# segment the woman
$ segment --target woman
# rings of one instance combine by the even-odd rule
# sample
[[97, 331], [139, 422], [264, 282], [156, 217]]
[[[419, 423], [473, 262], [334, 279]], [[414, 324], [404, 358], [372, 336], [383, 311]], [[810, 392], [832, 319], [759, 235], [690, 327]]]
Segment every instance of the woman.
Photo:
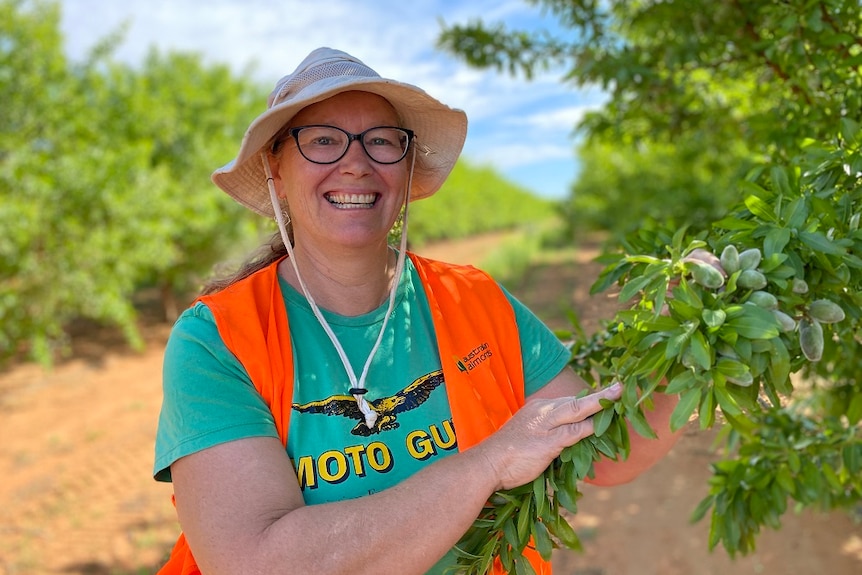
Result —
[[[578, 399], [585, 386], [567, 366], [569, 351], [531, 313], [479, 270], [434, 262], [406, 252], [406, 232], [397, 251], [387, 244], [388, 233], [403, 210], [406, 231], [408, 202], [433, 195], [452, 169], [466, 137], [466, 118], [415, 87], [383, 78], [358, 60], [342, 52], [321, 47], [276, 85], [265, 112], [250, 125], [236, 160], [214, 173], [213, 181], [244, 206], [277, 220], [280, 232], [274, 249], [194, 304], [176, 323], [165, 354], [164, 398], [156, 445], [155, 478], [173, 482], [177, 513], [184, 532], [165, 572], [209, 573], [439, 573], [455, 562], [451, 549], [495, 491], [521, 485], [536, 478], [563, 449], [592, 433], [591, 415], [600, 410], [599, 399], [618, 399], [619, 384]], [[595, 482], [608, 485], [628, 481], [666, 453], [676, 439], [667, 433], [650, 442], [633, 435], [633, 455], [626, 461], [598, 465]], [[660, 396], [651, 417], [657, 430], [665, 430], [675, 400]]]

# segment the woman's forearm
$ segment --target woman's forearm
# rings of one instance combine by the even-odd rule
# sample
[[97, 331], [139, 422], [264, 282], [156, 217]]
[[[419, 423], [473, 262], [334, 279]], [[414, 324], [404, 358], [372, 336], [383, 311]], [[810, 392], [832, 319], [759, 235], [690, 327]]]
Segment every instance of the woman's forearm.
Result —
[[[425, 573], [453, 546], [470, 526], [496, 487], [496, 480], [478, 450], [469, 450], [445, 458], [418, 472], [403, 482], [384, 491], [365, 497], [334, 503], [299, 507], [272, 524], [260, 541], [261, 573], [397, 573], [402, 574]], [[285, 542], [291, 542], [290, 549], [285, 549]]]

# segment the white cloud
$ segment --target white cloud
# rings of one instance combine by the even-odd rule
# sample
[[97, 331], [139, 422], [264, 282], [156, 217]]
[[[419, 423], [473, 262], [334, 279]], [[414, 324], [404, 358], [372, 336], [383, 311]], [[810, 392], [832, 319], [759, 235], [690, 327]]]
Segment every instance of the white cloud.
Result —
[[511, 168], [520, 167], [555, 160], [572, 158], [572, 145], [554, 144], [535, 145], [531, 143], [512, 143], [489, 147], [485, 150], [474, 150], [470, 157], [482, 164], [502, 165]]
[[586, 113], [596, 110], [598, 106], [592, 105], [584, 105], [582, 106], [573, 106], [555, 109], [545, 113], [537, 113], [524, 118], [519, 123], [540, 131], [550, 130], [557, 131], [566, 126], [573, 128], [582, 121]]

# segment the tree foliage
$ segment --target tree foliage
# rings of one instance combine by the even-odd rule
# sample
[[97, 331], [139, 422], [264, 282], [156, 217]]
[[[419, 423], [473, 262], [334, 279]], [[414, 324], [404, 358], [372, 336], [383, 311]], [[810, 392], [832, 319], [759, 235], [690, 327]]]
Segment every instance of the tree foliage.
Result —
[[[599, 84], [611, 95], [607, 105], [584, 120], [586, 161], [569, 208], [573, 220], [586, 208], [590, 219], [622, 233], [603, 259], [608, 265], [593, 291], [615, 289], [629, 305], [590, 338], [575, 337], [572, 365], [590, 382], [616, 377], [625, 383], [624, 398], [596, 417], [596, 438], [569, 448], [540, 479], [490, 506], [465, 540], [464, 565], [479, 573], [487, 554], [497, 554], [510, 567], [526, 569], [518, 554], [527, 540], [498, 519], [510, 503], [512, 521], [538, 542], [550, 530], [562, 544], [579, 544], [558, 521], [559, 508], [576, 511], [577, 481], [591, 473], [593, 460], [627, 454], [629, 429], [651, 436], [642, 412], [657, 391], [681, 395], [670, 425], [678, 429], [696, 415], [703, 429], [720, 424], [724, 458], [714, 464], [708, 494], [693, 515], [698, 519], [710, 512], [710, 548], [720, 544], [731, 554], [750, 552], [762, 526], [777, 528], [789, 502], [823, 508], [852, 508], [862, 499], [862, 406], [859, 293], [862, 285], [862, 134], [857, 120], [862, 116], [862, 11], [855, 0], [684, 2], [544, 0], [531, 2], [552, 13], [571, 34], [563, 39], [547, 33], [527, 34], [480, 22], [445, 29], [440, 43], [473, 64], [531, 76], [538, 68], [564, 65], [572, 85]], [[729, 276], [715, 275], [687, 257], [697, 247], [719, 254]]]
[[[613, 146], [617, 156], [642, 165], [654, 159], [663, 161], [670, 173], [665, 204], [682, 214], [705, 207], [700, 201], [714, 191], [726, 207], [736, 199], [730, 188], [717, 186], [756, 161], [791, 161], [807, 138], [821, 139], [830, 137], [840, 119], [862, 117], [862, 25], [858, 0], [803, 1], [778, 2], [771, 0], [712, 2], [701, 0], [681, 2], [566, 0], [533, 0], [529, 2], [556, 17], [567, 33], [555, 35], [545, 32], [531, 34], [480, 21], [448, 27], [440, 37], [440, 45], [462, 56], [468, 63], [531, 76], [539, 69], [564, 69], [564, 81], [574, 86], [600, 85], [611, 98], [603, 109], [588, 115], [580, 127], [587, 138], [581, 173], [599, 182], [578, 181], [568, 209], [574, 226], [596, 224], [588, 219], [596, 202], [610, 206], [628, 217], [615, 220], [611, 230], [624, 233], [649, 213], [646, 200], [641, 211], [605, 195], [609, 188], [618, 190], [616, 199], [640, 195], [638, 182], [621, 189], [613, 178], [602, 180], [604, 164], [598, 160], [606, 146]], [[691, 169], [699, 174], [695, 196], [676, 192], [682, 173]], [[671, 142], [678, 153], [667, 155], [666, 142]]]
[[419, 244], [430, 241], [465, 237], [482, 233], [540, 224], [555, 216], [556, 206], [553, 202], [541, 198], [502, 177], [492, 168], [485, 166], [477, 166], [464, 159], [460, 159], [438, 193], [428, 199], [412, 204], [410, 208], [409, 233], [411, 240]]
[[0, 359], [22, 351], [48, 362], [64, 341], [64, 327], [73, 318], [82, 317], [121, 326], [132, 343], [138, 341], [131, 295], [144, 284], [177, 286], [179, 282], [207, 272], [218, 254], [249, 225], [241, 209], [227, 198], [206, 189], [208, 169], [228, 159], [245, 126], [239, 119], [251, 116], [249, 101], [258, 91], [246, 80], [233, 78], [224, 66], [205, 66], [198, 57], [152, 54], [140, 71], [110, 60], [116, 38], [106, 38], [83, 63], [69, 62], [64, 54], [58, 5], [42, 1], [2, 0], [0, 4], [0, 203], [0, 321]]

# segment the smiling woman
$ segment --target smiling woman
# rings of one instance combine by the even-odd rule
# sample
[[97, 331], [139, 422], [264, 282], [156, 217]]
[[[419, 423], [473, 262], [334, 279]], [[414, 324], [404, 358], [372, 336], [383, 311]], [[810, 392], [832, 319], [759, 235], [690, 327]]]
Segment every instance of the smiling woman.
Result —
[[[532, 482], [566, 448], [593, 433], [592, 415], [602, 409], [601, 401], [619, 399], [619, 384], [584, 396], [585, 385], [568, 366], [570, 351], [525, 307], [482, 270], [424, 258], [406, 250], [409, 204], [437, 193], [459, 157], [466, 134], [466, 114], [446, 106], [415, 86], [383, 78], [354, 56], [323, 47], [312, 52], [295, 71], [278, 82], [265, 111], [249, 126], [236, 159], [213, 173], [213, 181], [240, 203], [277, 221], [279, 231], [266, 249], [230, 278], [208, 289], [176, 322], [165, 352], [164, 396], [156, 442], [155, 478], [173, 483], [177, 513], [184, 532], [164, 573], [239, 573], [247, 572], [346, 573], [441, 573], [457, 565], [454, 547], [495, 492]], [[664, 454], [676, 439], [669, 434], [642, 446], [640, 457], [603, 468], [597, 479], [608, 485], [634, 476]], [[529, 548], [520, 559], [541, 573], [551, 573], [548, 560]], [[666, 429], [673, 399], [656, 400], [657, 429]], [[390, 230], [402, 213], [400, 246], [388, 245]], [[403, 533], [422, 533], [419, 544], [404, 546]]]

